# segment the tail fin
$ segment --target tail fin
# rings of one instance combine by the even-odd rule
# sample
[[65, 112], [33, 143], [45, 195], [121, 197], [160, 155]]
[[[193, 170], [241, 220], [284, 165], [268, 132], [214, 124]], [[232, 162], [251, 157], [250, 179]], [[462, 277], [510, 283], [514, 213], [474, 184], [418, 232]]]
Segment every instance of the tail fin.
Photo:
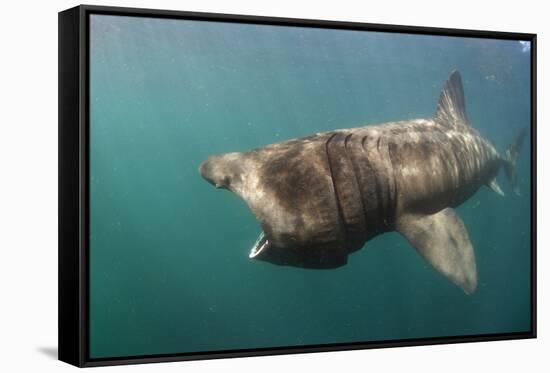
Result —
[[517, 180], [516, 168], [516, 164], [518, 156], [527, 133], [527, 127], [524, 127], [519, 134], [515, 140], [508, 148], [505, 153], [504, 158], [504, 168], [507, 176], [512, 186], [513, 190], [516, 195], [520, 195], [520, 192]]

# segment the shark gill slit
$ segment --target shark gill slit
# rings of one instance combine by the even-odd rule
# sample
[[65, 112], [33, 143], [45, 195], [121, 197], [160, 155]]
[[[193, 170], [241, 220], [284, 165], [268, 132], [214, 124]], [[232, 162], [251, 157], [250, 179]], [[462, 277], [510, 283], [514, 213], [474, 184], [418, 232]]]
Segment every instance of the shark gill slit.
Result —
[[371, 220], [377, 222], [376, 227], [376, 231], [384, 231], [385, 229], [381, 223], [379, 222], [383, 222], [383, 208], [382, 203], [381, 188], [377, 173], [372, 166], [369, 159], [369, 155], [368, 151], [365, 147], [365, 142], [369, 140], [367, 134], [362, 140], [361, 145], [362, 143], [362, 149], [366, 163], [369, 167], [369, 171], [371, 172], [374, 179], [376, 199], [377, 199], [376, 204], [377, 205], [376, 210], [376, 219]]
[[355, 159], [353, 155], [353, 151], [349, 152], [348, 143], [351, 139], [354, 133], [349, 133], [351, 134], [347, 135], [344, 141], [344, 145], [345, 153], [348, 159], [352, 166], [353, 173], [356, 183], [363, 214], [364, 227], [363, 228], [363, 236], [366, 237], [368, 230], [367, 220], [367, 216], [364, 198], [358, 175], [358, 168]]
[[347, 230], [346, 230], [343, 218], [343, 214], [341, 205], [335, 180], [331, 157], [329, 149], [329, 145], [332, 140], [336, 137], [338, 133], [333, 133], [327, 140], [325, 144], [325, 150], [327, 158], [331, 181], [333, 186], [334, 194], [334, 198], [336, 202], [338, 214], [338, 222], [341, 233], [343, 237], [341, 243], [345, 245], [347, 241]]
[[[393, 194], [391, 182], [391, 177], [390, 172], [387, 168], [387, 163], [385, 163], [383, 167], [385, 168], [384, 172], [386, 185], [386, 194], [384, 202], [384, 224], [387, 230], [391, 227], [390, 218], [390, 207], [392, 203], [391, 199]], [[389, 155], [388, 143], [384, 140], [383, 147]], [[378, 143], [380, 143], [380, 139], [379, 137]]]
[[389, 143], [389, 141], [387, 145], [388, 147], [388, 152], [390, 160], [391, 166], [391, 176], [393, 179], [393, 197], [391, 203], [391, 210], [389, 213], [391, 217], [391, 225], [393, 226], [395, 225], [397, 205], [398, 201], [398, 188], [395, 170], [396, 160], [394, 159], [395, 155], [394, 153], [397, 149], [397, 145], [394, 143]]
[[364, 150], [365, 144], [365, 143], [368, 139], [368, 136], [366, 135], [364, 136], [363, 137], [361, 141], [361, 146]]

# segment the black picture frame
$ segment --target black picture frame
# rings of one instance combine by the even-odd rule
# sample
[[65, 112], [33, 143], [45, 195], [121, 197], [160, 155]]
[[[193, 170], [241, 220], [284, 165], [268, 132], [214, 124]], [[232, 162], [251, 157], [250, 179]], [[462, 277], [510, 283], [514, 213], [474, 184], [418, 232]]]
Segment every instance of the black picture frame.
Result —
[[[535, 34], [373, 24], [348, 22], [235, 15], [82, 5], [59, 12], [59, 245], [58, 249], [59, 269], [59, 360], [81, 367], [237, 357], [390, 347], [535, 338], [536, 334], [536, 40]], [[408, 340], [397, 340], [355, 343], [316, 345], [301, 347], [266, 348], [212, 352], [92, 359], [89, 354], [88, 337], [89, 296], [88, 291], [88, 246], [89, 176], [88, 161], [89, 139], [89, 54], [89, 18], [90, 14], [101, 14], [129, 16], [261, 24], [403, 33], [515, 40], [527, 40], [531, 42], [531, 222], [531, 328], [529, 332], [491, 334], [471, 336], [454, 336]]]

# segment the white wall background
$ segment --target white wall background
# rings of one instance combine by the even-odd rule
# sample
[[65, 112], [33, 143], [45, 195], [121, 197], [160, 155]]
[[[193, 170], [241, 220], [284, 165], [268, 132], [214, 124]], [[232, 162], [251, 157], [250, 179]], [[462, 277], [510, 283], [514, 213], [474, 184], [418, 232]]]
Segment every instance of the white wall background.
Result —
[[[57, 346], [57, 12], [78, 4], [76, 1], [4, 1], [0, 15], [0, 333], [0, 372], [67, 371], [73, 368], [56, 360]], [[243, 372], [318, 371], [392, 371], [401, 370], [430, 372], [497, 371], [501, 372], [544, 371], [550, 367], [549, 314], [549, 264], [547, 227], [544, 215], [550, 201], [545, 193], [549, 177], [548, 167], [550, 139], [548, 127], [549, 117], [546, 103], [550, 102], [548, 67], [550, 63], [548, 11], [544, 1], [460, 1], [424, 0], [322, 1], [276, 0], [263, 1], [241, 0], [194, 0], [180, 1], [158, 0], [98, 1], [93, 4], [212, 12], [444, 27], [509, 31], [538, 33], [539, 54], [538, 65], [539, 224], [538, 229], [539, 338], [534, 340], [495, 342], [268, 357], [117, 367], [108, 369], [112, 371], [179, 371], [206, 372], [239, 370]]]

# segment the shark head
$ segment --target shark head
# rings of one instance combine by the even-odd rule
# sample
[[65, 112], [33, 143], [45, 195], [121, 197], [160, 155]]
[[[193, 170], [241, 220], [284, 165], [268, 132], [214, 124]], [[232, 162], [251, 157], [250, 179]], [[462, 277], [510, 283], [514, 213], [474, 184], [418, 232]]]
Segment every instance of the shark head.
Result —
[[199, 172], [204, 179], [214, 186], [219, 189], [239, 190], [242, 186], [243, 166], [240, 162], [241, 158], [239, 153], [226, 153], [228, 154], [216, 155], [211, 156], [199, 165]]
[[338, 218], [335, 214], [336, 208], [331, 203], [331, 182], [323, 168], [303, 168], [304, 163], [312, 160], [302, 160], [306, 153], [311, 157], [315, 152], [296, 153], [293, 149], [283, 145], [258, 149], [250, 152], [213, 155], [199, 165], [199, 171], [202, 177], [217, 188], [229, 190], [244, 200], [261, 225], [262, 232], [249, 253], [249, 258], [281, 265], [311, 268], [329, 268], [338, 267], [347, 263], [347, 253], [340, 240]]

